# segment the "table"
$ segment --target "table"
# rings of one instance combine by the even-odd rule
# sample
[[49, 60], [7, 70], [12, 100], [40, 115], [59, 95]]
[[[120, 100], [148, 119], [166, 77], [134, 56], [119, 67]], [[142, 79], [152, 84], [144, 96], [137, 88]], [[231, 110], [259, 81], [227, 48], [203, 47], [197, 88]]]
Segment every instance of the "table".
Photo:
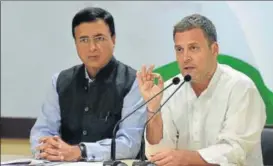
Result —
[[8, 154], [4, 154], [2, 155], [1, 153], [1, 162], [6, 161], [14, 160], [19, 159], [28, 158], [32, 158], [32, 156], [20, 155], [14, 155]]
[[[84, 166], [86, 165], [91, 166], [101, 166], [104, 164], [101, 162], [65, 162], [63, 163], [59, 163], [58, 166], [79, 166], [77, 165]], [[1, 162], [6, 161], [8, 161], [20, 159], [27, 159], [31, 158], [31, 156], [17, 155], [1, 155]], [[134, 160], [121, 160], [129, 166], [131, 166]]]

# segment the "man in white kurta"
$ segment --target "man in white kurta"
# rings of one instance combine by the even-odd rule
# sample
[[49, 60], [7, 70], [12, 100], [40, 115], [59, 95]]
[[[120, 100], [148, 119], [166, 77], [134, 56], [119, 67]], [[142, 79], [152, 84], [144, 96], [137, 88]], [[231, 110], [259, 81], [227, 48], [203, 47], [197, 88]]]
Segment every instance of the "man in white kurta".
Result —
[[[253, 81], [244, 74], [226, 65], [218, 64], [217, 59], [219, 52], [216, 29], [211, 21], [207, 18], [198, 14], [193, 14], [182, 19], [179, 23], [174, 26], [173, 36], [175, 45], [176, 58], [181, 72], [178, 76], [183, 80], [183, 76], [189, 75], [192, 79], [189, 83], [185, 83], [163, 107], [160, 113], [156, 114], [152, 120], [147, 125], [145, 134], [146, 144], [146, 154], [149, 160], [160, 166], [168, 166], [215, 165], [228, 166], [232, 165], [241, 166], [263, 166], [261, 147], [261, 134], [266, 120], [265, 105]], [[165, 87], [171, 83], [171, 79], [164, 84], [162, 78], [159, 74], [153, 73], [153, 66], [147, 69], [144, 65], [137, 75], [140, 90], [143, 97], [146, 101], [162, 90]], [[147, 104], [147, 115], [150, 119], [165, 101], [178, 86], [173, 84], [163, 95], [159, 95]], [[158, 84], [153, 83], [155, 78], [159, 79]]]
[[[185, 83], [182, 87], [161, 110], [161, 114], [163, 121], [163, 137], [159, 144], [151, 145], [146, 139], [146, 153], [148, 157], [158, 152], [170, 149], [181, 149], [196, 150], [207, 162], [221, 165], [228, 165], [263, 166], [262, 162], [260, 138], [263, 127], [265, 123], [265, 107], [261, 97], [253, 82], [245, 75], [225, 65], [218, 64], [217, 69], [213, 76], [209, 85], [205, 91], [197, 98], [189, 83]], [[178, 87], [173, 86], [165, 92], [162, 101], [164, 102], [169, 95]], [[164, 84], [169, 85], [172, 79], [171, 79]], [[184, 80], [180, 73], [179, 77]]]

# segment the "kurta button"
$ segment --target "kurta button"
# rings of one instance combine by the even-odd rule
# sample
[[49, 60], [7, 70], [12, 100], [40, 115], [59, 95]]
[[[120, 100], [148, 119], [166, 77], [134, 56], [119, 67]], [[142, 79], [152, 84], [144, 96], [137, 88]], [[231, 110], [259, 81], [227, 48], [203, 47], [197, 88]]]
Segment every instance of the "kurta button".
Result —
[[83, 132], [83, 135], [87, 135], [87, 131], [85, 129]]
[[86, 112], [90, 109], [87, 107], [84, 108], [85, 112]]

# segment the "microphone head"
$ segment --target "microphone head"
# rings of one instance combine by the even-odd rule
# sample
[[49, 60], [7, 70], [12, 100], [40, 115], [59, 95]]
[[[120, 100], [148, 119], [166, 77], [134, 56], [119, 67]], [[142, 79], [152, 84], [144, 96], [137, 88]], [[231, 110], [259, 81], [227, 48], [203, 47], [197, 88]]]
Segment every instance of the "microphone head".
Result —
[[191, 81], [191, 76], [190, 75], [186, 75], [184, 78], [184, 81], [187, 82]]
[[180, 78], [179, 77], [174, 77], [176, 78], [173, 78], [172, 82], [175, 86], [176, 85], [180, 83]]

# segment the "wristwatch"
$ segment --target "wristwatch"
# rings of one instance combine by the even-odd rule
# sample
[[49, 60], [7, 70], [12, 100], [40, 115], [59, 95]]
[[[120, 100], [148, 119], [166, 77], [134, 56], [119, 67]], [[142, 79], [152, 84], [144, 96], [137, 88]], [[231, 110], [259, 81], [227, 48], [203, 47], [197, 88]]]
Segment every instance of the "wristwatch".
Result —
[[81, 143], [78, 145], [78, 146], [81, 152], [81, 160], [86, 161], [87, 157], [86, 147], [85, 144]]

